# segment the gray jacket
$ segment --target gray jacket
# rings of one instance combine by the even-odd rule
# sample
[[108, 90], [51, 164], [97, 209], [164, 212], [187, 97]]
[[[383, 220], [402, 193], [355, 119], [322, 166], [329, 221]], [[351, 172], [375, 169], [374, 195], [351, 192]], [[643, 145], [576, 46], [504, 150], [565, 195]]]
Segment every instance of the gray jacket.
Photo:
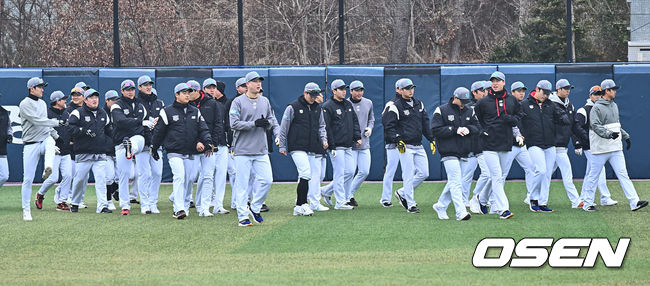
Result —
[[372, 101], [366, 98], [362, 98], [361, 101], [356, 103], [349, 98], [348, 100], [352, 103], [355, 112], [357, 116], [360, 127], [362, 143], [360, 146], [353, 146], [352, 149], [355, 150], [360, 150], [369, 149], [370, 147], [369, 137], [365, 137], [365, 132], [368, 127], [371, 131], [374, 127], [374, 121], [375, 121], [373, 109], [373, 105]]
[[[622, 151], [622, 140], [629, 139], [629, 135], [626, 131], [622, 129], [619, 119], [619, 113], [617, 104], [613, 101], [607, 100], [602, 98], [596, 101], [590, 113], [590, 129], [589, 133], [590, 149], [593, 154], [600, 154], [618, 151]], [[610, 139], [610, 137], [613, 132], [620, 132], [620, 136], [615, 139]]]
[[280, 128], [274, 114], [269, 101], [266, 97], [259, 95], [257, 99], [250, 99], [244, 94], [233, 99], [229, 112], [230, 125], [233, 132], [233, 137], [232, 146], [234, 155], [264, 155], [268, 154], [268, 148], [266, 131], [262, 128], [255, 126], [255, 121], [263, 117], [268, 119], [270, 123], [269, 129], [273, 129], [274, 138], [278, 137]]
[[47, 105], [43, 100], [30, 95], [22, 100], [19, 105], [19, 115], [21, 119], [22, 133], [22, 142], [43, 142], [48, 136], [52, 136], [55, 140], [58, 139], [58, 134], [53, 127], [59, 126], [59, 121], [56, 119], [49, 119], [47, 113]]

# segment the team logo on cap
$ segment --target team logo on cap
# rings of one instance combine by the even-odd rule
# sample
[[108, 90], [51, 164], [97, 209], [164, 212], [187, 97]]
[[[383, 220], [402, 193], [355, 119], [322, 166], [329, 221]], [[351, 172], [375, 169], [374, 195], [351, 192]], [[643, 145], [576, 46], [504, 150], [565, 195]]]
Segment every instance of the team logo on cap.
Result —
[[448, 121], [454, 121], [455, 117], [454, 115], [448, 115]]

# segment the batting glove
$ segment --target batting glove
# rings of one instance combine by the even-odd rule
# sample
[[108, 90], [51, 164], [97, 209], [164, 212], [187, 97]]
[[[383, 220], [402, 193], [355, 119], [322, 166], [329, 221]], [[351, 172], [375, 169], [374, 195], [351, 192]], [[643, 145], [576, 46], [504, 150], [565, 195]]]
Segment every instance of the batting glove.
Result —
[[368, 127], [366, 129], [365, 127], [365, 131], [364, 133], [365, 137], [371, 137], [372, 131], [372, 129]]
[[96, 134], [90, 129], [88, 129], [85, 134], [90, 137], [92, 138], [96, 137]]
[[397, 144], [398, 151], [401, 153], [405, 153], [406, 149], [405, 142], [400, 140]]
[[150, 146], [150, 147], [149, 151], [152, 158], [157, 161], [161, 158], [160, 157], [156, 149], [155, 150], [153, 146]]
[[67, 120], [59, 120], [59, 126], [68, 126], [68, 124]]
[[331, 150], [330, 153], [333, 158], [335, 158], [337, 154], [336, 155], [336, 150]]
[[279, 147], [280, 142], [280, 138], [278, 137], [276, 137], [275, 140], [275, 145]]
[[576, 155], [581, 156], [582, 156], [583, 150], [582, 148], [576, 148], [574, 151]]
[[516, 136], [516, 141], [520, 147], [523, 146], [524, 146], [524, 137], [522, 136], [518, 136], [517, 138]]
[[432, 152], [432, 155], [435, 155], [436, 151], [437, 150], [435, 141], [432, 141], [430, 144], [430, 148]]
[[617, 139], [619, 137], [620, 133], [618, 132], [612, 132], [610, 136], [610, 139]]

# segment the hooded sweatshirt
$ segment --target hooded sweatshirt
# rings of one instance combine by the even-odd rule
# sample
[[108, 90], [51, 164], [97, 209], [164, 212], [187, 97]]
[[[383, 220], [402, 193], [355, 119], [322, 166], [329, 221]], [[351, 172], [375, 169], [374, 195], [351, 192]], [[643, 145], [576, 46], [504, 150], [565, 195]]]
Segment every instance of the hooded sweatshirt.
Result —
[[[622, 129], [619, 119], [619, 113], [617, 104], [612, 100], [608, 100], [601, 98], [596, 101], [589, 115], [591, 124], [589, 134], [591, 154], [600, 154], [618, 151], [622, 151], [622, 139], [628, 140], [630, 136], [626, 131]], [[620, 132], [620, 136], [615, 139], [610, 139], [611, 134], [615, 132]]]

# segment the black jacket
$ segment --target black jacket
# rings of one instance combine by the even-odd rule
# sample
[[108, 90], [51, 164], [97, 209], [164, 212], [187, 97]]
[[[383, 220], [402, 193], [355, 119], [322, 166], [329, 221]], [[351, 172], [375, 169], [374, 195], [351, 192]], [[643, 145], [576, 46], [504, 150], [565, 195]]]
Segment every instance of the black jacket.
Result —
[[584, 106], [577, 111], [575, 117], [574, 125], [576, 128], [574, 146], [576, 149], [581, 148], [584, 150], [590, 150], [589, 134], [590, 126], [590, 112], [594, 105], [594, 103], [590, 101]]
[[223, 116], [223, 110], [222, 105], [209, 95], [201, 91], [200, 94], [200, 98], [190, 103], [200, 109], [201, 115], [204, 119], [210, 133], [212, 141], [215, 143], [215, 146], [225, 145], [225, 136]]
[[288, 131], [287, 140], [287, 149], [289, 152], [298, 150], [301, 151], [317, 153], [322, 153], [323, 148], [320, 138], [319, 130], [320, 126], [321, 106], [315, 102], [312, 104], [307, 103], [303, 96], [300, 96], [297, 100], [290, 104], [293, 110], [293, 117]]
[[510, 95], [504, 90], [500, 92], [495, 92], [489, 88], [488, 95], [480, 99], [475, 106], [475, 113], [478, 119], [482, 129], [480, 136], [482, 143], [483, 151], [511, 151], [512, 147], [512, 140], [513, 136], [512, 127], [516, 125], [520, 117], [520, 105], [514, 97]]
[[229, 143], [227, 135], [230, 130], [229, 125], [229, 105], [227, 109], [227, 104], [229, 103], [229, 99], [224, 95], [218, 99], [214, 98], [217, 103], [217, 106], [220, 110], [222, 116], [221, 121], [223, 131], [219, 134], [218, 134], [216, 138], [212, 138], [217, 146], [227, 146]]
[[0, 155], [7, 155], [7, 144], [8, 134], [7, 129], [10, 128], [10, 123], [9, 112], [1, 106], [0, 107]]
[[[479, 131], [478, 120], [474, 114], [473, 108], [466, 106], [462, 109], [452, 103], [453, 97], [447, 104], [437, 107], [432, 116], [431, 125], [432, 134], [436, 139], [438, 151], [442, 157], [451, 156], [460, 158], [467, 157], [470, 152], [473, 152], [472, 148], [473, 138], [469, 135], [474, 134], [478, 134]], [[458, 135], [457, 130], [461, 127], [465, 127], [469, 129], [470, 133], [466, 136]]]
[[402, 140], [407, 144], [414, 145], [421, 145], [422, 135], [430, 141], [434, 140], [430, 127], [429, 118], [422, 102], [413, 97], [413, 106], [410, 106], [407, 101], [402, 98], [398, 93], [394, 98], [387, 103], [382, 113], [382, 123], [384, 126], [384, 139], [386, 144], [394, 144]]
[[[106, 142], [110, 135], [108, 114], [101, 108], [92, 110], [85, 104], [81, 107], [72, 112], [69, 119], [69, 124], [73, 141], [75, 142], [73, 146], [75, 154], [106, 154]], [[94, 133], [94, 138], [87, 134], [88, 130]]]
[[572, 137], [575, 145], [580, 145], [580, 142], [576, 142], [578, 138], [573, 134], [577, 133], [577, 126], [574, 125], [575, 119], [575, 110], [574, 106], [570, 102], [566, 104], [558, 97], [557, 96], [549, 98], [557, 108], [563, 111], [566, 115], [571, 123], [566, 125], [558, 124], [556, 125], [555, 146], [558, 147], [568, 147], [569, 142]]
[[361, 133], [356, 113], [354, 112], [352, 104], [346, 100], [338, 101], [332, 98], [322, 105], [323, 114], [326, 125], [329, 149], [333, 150], [337, 147], [351, 147], [356, 144], [355, 142], [361, 139]]
[[[227, 139], [226, 138], [227, 144], [227, 146], [231, 147], [233, 140], [233, 131], [231, 130], [229, 118], [229, 114], [232, 103], [233, 100], [237, 97], [241, 95], [242, 94], [238, 94], [234, 97], [229, 99], [226, 99], [225, 108], [226, 115], [225, 122], [225, 128]], [[225, 98], [225, 95], [224, 97], [221, 98]]]
[[144, 127], [142, 124], [143, 120], [149, 119], [148, 113], [142, 104], [137, 103], [135, 99], [129, 99], [125, 97], [122, 97], [111, 106], [111, 117], [113, 124], [113, 144], [116, 145], [121, 144], [124, 138], [139, 135], [143, 136], [146, 139], [149, 135], [149, 129]]
[[[135, 98], [138, 103], [142, 104], [146, 111], [148, 116], [147, 120], [153, 120], [159, 116], [160, 111], [165, 105], [163, 101], [158, 99], [156, 95], [152, 93], [147, 95], [139, 91]], [[145, 145], [151, 145], [151, 132], [148, 132], [145, 138]]]
[[[70, 145], [71, 138], [70, 134], [71, 130], [70, 130], [69, 126], [60, 126], [53, 128], [58, 132], [59, 137], [56, 141], [56, 145], [60, 150], [60, 155], [67, 155], [71, 154], [72, 150], [72, 145]], [[50, 106], [47, 111], [48, 115], [48, 118], [52, 119], [63, 120], [69, 121], [70, 113], [64, 109], [60, 110]]]
[[[106, 134], [108, 137], [105, 143], [104, 144], [106, 148], [106, 155], [115, 157], [115, 149], [113, 144], [114, 128], [114, 124], [113, 124], [111, 116], [109, 116], [109, 125], [108, 125]], [[106, 105], [102, 108], [107, 114], [111, 114], [109, 109]]]
[[154, 129], [152, 140], [153, 148], [157, 149], [161, 146], [169, 153], [174, 153], [186, 155], [197, 154], [196, 145], [199, 141], [205, 146], [207, 150], [212, 143], [209, 130], [197, 107], [187, 104], [181, 104], [175, 101], [171, 106], [166, 106], [160, 114], [158, 123]]
[[530, 96], [521, 102], [522, 116], [522, 126], [523, 130], [520, 130], [525, 138], [525, 142], [527, 147], [535, 146], [544, 149], [555, 146], [556, 138], [556, 125], [565, 125], [570, 123], [565, 113], [560, 109], [554, 103], [547, 99], [541, 105], [534, 97]]
[[[482, 129], [480, 124], [477, 118], [476, 126], [479, 130], [479, 132], [474, 133], [470, 133], [469, 135], [472, 141], [472, 144], [471, 151], [474, 155], [481, 154], [483, 150], [481, 136], [480, 137], [480, 132]], [[469, 103], [465, 105], [473, 110], [474, 110], [475, 107], [477, 102], [474, 99]], [[474, 114], [476, 117], [475, 113]]]

